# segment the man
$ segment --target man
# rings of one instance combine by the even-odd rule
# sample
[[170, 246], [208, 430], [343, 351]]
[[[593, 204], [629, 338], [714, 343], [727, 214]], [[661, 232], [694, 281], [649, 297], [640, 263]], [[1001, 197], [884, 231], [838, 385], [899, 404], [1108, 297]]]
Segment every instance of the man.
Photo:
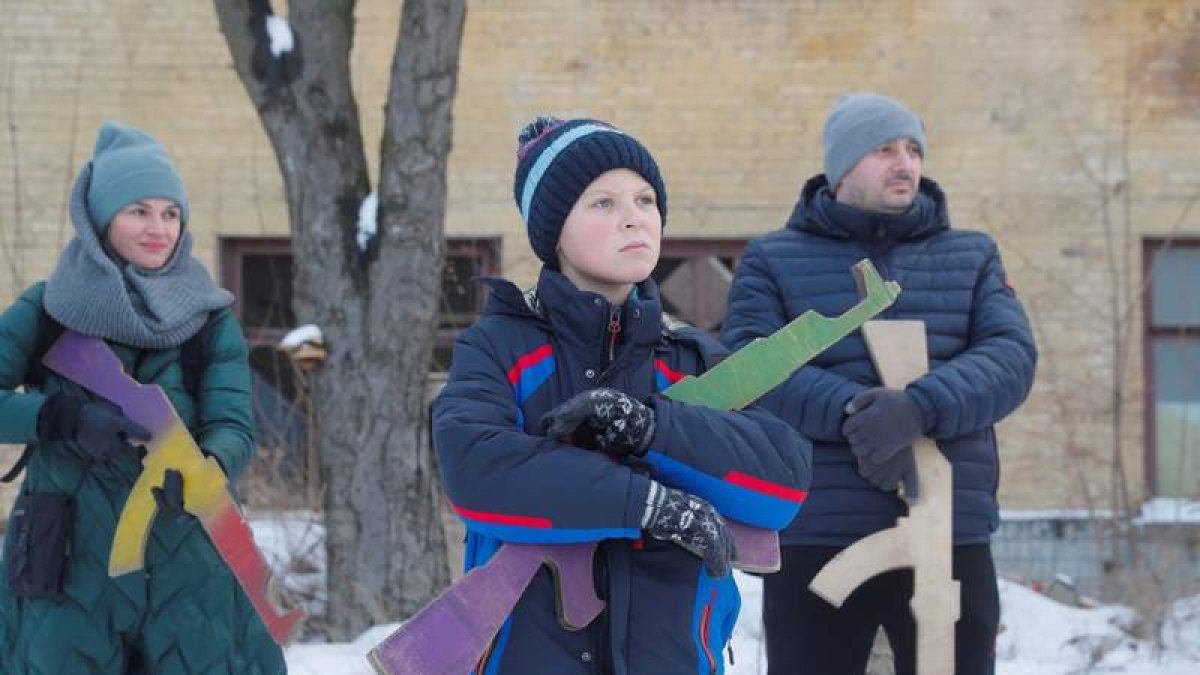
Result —
[[1026, 315], [1005, 276], [995, 241], [983, 233], [951, 229], [944, 192], [921, 172], [927, 146], [921, 121], [900, 103], [878, 94], [850, 94], [837, 101], [824, 125], [824, 174], [808, 180], [785, 228], [750, 242], [737, 270], [722, 338], [733, 349], [770, 334], [807, 310], [837, 316], [859, 300], [848, 268], [865, 257], [903, 288], [897, 302], [882, 318], [920, 320], [925, 322], [931, 370], [903, 390], [882, 387], [860, 333], [852, 334], [824, 352], [760, 402], [814, 441], [814, 480], [804, 513], [782, 533], [783, 571], [765, 578], [764, 612], [770, 673], [837, 675], [863, 672], [877, 628], [883, 626], [895, 651], [897, 674], [914, 673], [915, 627], [907, 604], [912, 590], [912, 570], [892, 571], [869, 580], [838, 610], [808, 590], [809, 582], [833, 556], [865, 535], [892, 526], [905, 509], [898, 487], [911, 499], [918, 491], [911, 446], [920, 436], [932, 437], [953, 467], [954, 537], [953, 574], [961, 583], [961, 617], [956, 627], [956, 674], [992, 673], [999, 612], [998, 593], [989, 540], [999, 521], [996, 493], [1000, 471], [993, 425], [1019, 406], [1032, 386], [1037, 354]]

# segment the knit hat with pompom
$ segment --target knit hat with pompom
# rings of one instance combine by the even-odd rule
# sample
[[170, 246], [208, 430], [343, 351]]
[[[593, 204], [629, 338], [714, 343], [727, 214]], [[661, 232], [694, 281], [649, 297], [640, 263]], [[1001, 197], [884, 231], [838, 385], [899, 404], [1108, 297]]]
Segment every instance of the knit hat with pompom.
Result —
[[646, 180], [655, 190], [657, 206], [665, 228], [667, 213], [667, 197], [664, 183], [657, 164], [647, 149], [633, 137], [607, 123], [591, 119], [562, 120], [552, 117], [538, 117], [523, 128], [518, 137], [517, 163], [514, 184], [514, 198], [525, 224], [532, 249], [542, 262], [555, 270], [558, 266], [556, 247], [565, 220], [579, 197], [596, 178], [607, 171], [620, 168], [632, 170]]

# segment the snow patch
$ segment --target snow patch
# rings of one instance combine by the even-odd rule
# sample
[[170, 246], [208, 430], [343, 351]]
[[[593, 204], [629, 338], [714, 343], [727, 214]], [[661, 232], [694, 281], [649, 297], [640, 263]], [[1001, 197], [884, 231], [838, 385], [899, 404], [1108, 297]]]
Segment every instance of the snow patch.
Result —
[[[1194, 675], [1200, 672], [1200, 595], [1177, 600], [1169, 609], [1161, 632], [1162, 650], [1129, 634], [1137, 617], [1131, 609], [1117, 605], [1083, 609], [1066, 606], [1013, 581], [999, 580], [1003, 630], [997, 641], [997, 675], [1071, 675], [1085, 673], [1122, 673], [1128, 675]], [[325, 574], [324, 525], [319, 514], [303, 511], [251, 515], [256, 542], [291, 598], [302, 597], [309, 612], [323, 612], [326, 597]], [[310, 643], [289, 645], [285, 652], [289, 672], [298, 675], [375, 675], [365, 655], [400, 625], [393, 623], [374, 626], [349, 643]], [[761, 621], [762, 579], [735, 571], [735, 578], [742, 595], [742, 608], [731, 640], [736, 664], [726, 664], [726, 675], [762, 675], [766, 673], [765, 644]]]
[[1175, 651], [1186, 657], [1200, 661], [1200, 596], [1192, 596], [1174, 602], [1168, 610], [1161, 632], [1162, 643], [1167, 651]]
[[360, 207], [357, 228], [357, 243], [360, 250], [365, 252], [369, 243], [376, 236], [377, 228], [378, 198], [376, 193], [372, 192], [364, 200]]
[[270, 47], [272, 55], [277, 58], [286, 52], [290, 52], [294, 46], [294, 37], [289, 24], [277, 15], [271, 14], [266, 17], [265, 24], [270, 41]]
[[1137, 522], [1144, 524], [1157, 523], [1200, 523], [1200, 500], [1159, 497], [1146, 501], [1143, 505]]
[[1112, 517], [1112, 512], [1108, 510], [1064, 509], [1020, 510], [1002, 509], [1000, 513], [1001, 521], [1033, 521], [1056, 520], [1086, 520], [1107, 519]]
[[307, 342], [314, 344], [323, 344], [323, 338], [321, 330], [318, 326], [313, 324], [305, 324], [290, 331], [280, 342], [278, 346], [282, 349], [293, 349]]

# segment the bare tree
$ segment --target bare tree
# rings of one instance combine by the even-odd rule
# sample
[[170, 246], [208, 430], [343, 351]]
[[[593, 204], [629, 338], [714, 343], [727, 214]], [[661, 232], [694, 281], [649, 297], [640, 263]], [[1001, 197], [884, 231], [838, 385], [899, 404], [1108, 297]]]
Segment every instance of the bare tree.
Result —
[[[1082, 503], [1092, 515], [1097, 570], [1105, 575], [1102, 598], [1133, 606], [1142, 617], [1136, 631], [1142, 636], [1159, 642], [1168, 602], [1178, 596], [1180, 552], [1169, 540], [1138, 523], [1142, 496], [1149, 492], [1137, 483], [1138, 471], [1130, 469], [1131, 443], [1137, 443], [1136, 412], [1147, 401], [1135, 377], [1143, 324], [1141, 301], [1155, 277], [1155, 257], [1144, 267], [1137, 262], [1145, 232], [1153, 233], [1161, 252], [1169, 250], [1183, 233], [1193, 211], [1200, 205], [1200, 190], [1192, 186], [1166, 195], [1181, 206], [1172, 219], [1159, 202], [1151, 212], [1144, 209], [1147, 198], [1135, 199], [1136, 192], [1154, 195], [1162, 202], [1164, 190], [1154, 194], [1135, 170], [1137, 131], [1147, 118], [1146, 69], [1137, 67], [1135, 55], [1145, 38], [1129, 34], [1120, 61], [1100, 67], [1120, 68], [1121, 93], [1106, 100], [1106, 113], [1099, 123], [1088, 123], [1063, 115], [1060, 137], [1078, 139], [1071, 147], [1081, 189], [1044, 219], [1079, 232], [1080, 242], [1068, 256], [1076, 260], [1059, 265], [1040, 265], [1017, 247], [1010, 248], [1027, 270], [1041, 277], [1044, 290], [1026, 303], [1038, 332], [1040, 378], [1052, 391], [1055, 425], [1049, 432], [1060, 436], [1064, 471], [1077, 486]], [[1045, 327], [1055, 314], [1076, 319], [1072, 332], [1055, 333]], [[1005, 213], [999, 202], [992, 216], [1015, 223], [1023, 214]]]
[[329, 358], [311, 381], [325, 496], [328, 561], [328, 626], [330, 636], [341, 640], [355, 635], [375, 621], [404, 619], [412, 615], [449, 581], [436, 468], [427, 437], [426, 381], [435, 330], [444, 255], [443, 221], [446, 197], [446, 164], [451, 145], [451, 117], [465, 9], [464, 0], [408, 0], [404, 4], [392, 67], [381, 151], [377, 231], [373, 237], [361, 237], [357, 225], [361, 205], [371, 192], [357, 106], [351, 87], [349, 57], [353, 39], [353, 0], [290, 0], [286, 27], [273, 13], [267, 0], [213, 0], [238, 75], [272, 143], [285, 184], [295, 264], [294, 303], [296, 316], [323, 328]]

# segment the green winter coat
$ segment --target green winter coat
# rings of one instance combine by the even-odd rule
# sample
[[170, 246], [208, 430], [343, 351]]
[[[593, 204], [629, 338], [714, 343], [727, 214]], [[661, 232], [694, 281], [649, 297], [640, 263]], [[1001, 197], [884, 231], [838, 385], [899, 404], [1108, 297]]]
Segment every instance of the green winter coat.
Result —
[[[62, 390], [87, 395], [79, 386], [48, 371], [42, 390], [18, 391], [27, 381], [37, 339], [44, 283], [30, 288], [0, 316], [0, 443], [34, 445], [15, 511], [29, 494], [53, 492], [76, 495], [76, 520], [64, 600], [14, 599], [6, 578], [0, 578], [0, 669], [4, 675], [179, 673], [277, 674], [287, 672], [281, 650], [270, 637], [236, 581], [196, 520], [154, 522], [146, 549], [144, 570], [112, 579], [106, 566], [116, 525], [127, 496], [142, 468], [137, 454], [88, 465], [89, 452], [72, 442], [37, 443], [37, 412], [47, 396]], [[109, 343], [127, 370], [138, 382], [160, 385], [201, 448], [218, 459], [234, 482], [251, 460], [255, 450], [247, 346], [235, 317], [228, 308], [219, 310], [204, 330], [210, 331], [196, 402], [184, 390], [178, 348], [141, 350]], [[6, 535], [4, 552], [11, 547]]]

